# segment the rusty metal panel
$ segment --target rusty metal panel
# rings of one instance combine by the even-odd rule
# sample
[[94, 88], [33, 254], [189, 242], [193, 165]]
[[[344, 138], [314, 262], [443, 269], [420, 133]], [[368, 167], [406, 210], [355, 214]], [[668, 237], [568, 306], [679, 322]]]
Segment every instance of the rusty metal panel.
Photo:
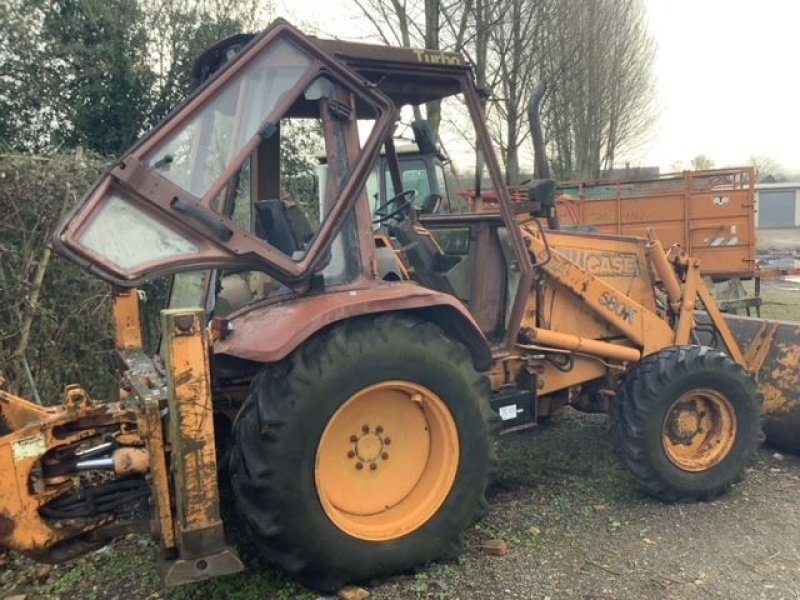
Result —
[[[232, 334], [214, 343], [214, 354], [225, 354], [263, 363], [276, 362], [284, 358], [302, 343], [322, 328], [350, 317], [385, 312], [442, 307], [457, 313], [465, 325], [460, 329], [465, 333], [462, 340], [479, 359], [489, 361], [488, 346], [477, 324], [463, 303], [449, 295], [406, 282], [380, 282], [367, 285], [362, 283], [358, 289], [347, 289], [294, 299], [290, 302], [257, 303], [244, 308], [228, 317], [232, 324]], [[269, 324], [269, 335], [265, 335], [264, 322]]]
[[141, 349], [143, 345], [142, 338], [142, 333], [139, 309], [139, 297], [137, 288], [116, 291], [114, 298], [113, 310], [115, 326], [115, 340], [117, 350], [130, 350]]
[[173, 585], [239, 571], [244, 567], [236, 555], [226, 546], [219, 505], [216, 452], [207, 336], [202, 309], [170, 309], [162, 311], [162, 331], [165, 341], [165, 360], [168, 377], [168, 398], [172, 473], [174, 485], [175, 522], [174, 526], [179, 558], [165, 564], [163, 572], [165, 583]]
[[[762, 319], [726, 314], [725, 319], [737, 341], [753, 364], [753, 370], [764, 399], [765, 422], [764, 427], [768, 442], [800, 453], [800, 343], [800, 322], [768, 321]], [[713, 341], [707, 332], [700, 332], [700, 341], [708, 345]], [[708, 323], [708, 317], [703, 313], [697, 313], [698, 323]]]
[[700, 260], [703, 273], [715, 277], [751, 277], [755, 275], [756, 244], [755, 229], [754, 174], [750, 167], [668, 175], [658, 179], [629, 181], [566, 182], [560, 187], [567, 196], [559, 202], [559, 214], [564, 225], [580, 225], [593, 227], [599, 233], [645, 237], [647, 228], [653, 228], [658, 238], [666, 248], [677, 243], [694, 258]]
[[101, 529], [115, 520], [115, 514], [100, 513], [80, 519], [47, 519], [39, 510], [50, 502], [78, 491], [81, 483], [73, 477], [42, 477], [42, 460], [50, 452], [96, 441], [114, 428], [130, 425], [133, 415], [119, 403], [95, 405], [81, 387], [68, 385], [63, 405], [59, 407], [43, 408], [0, 389], [0, 410], [4, 435], [0, 436], [0, 471], [3, 475], [3, 484], [0, 488], [0, 547], [26, 552], [35, 557], [43, 558], [60, 544], [65, 549], [70, 540]]
[[[532, 225], [534, 221], [521, 225], [526, 241], [539, 269], [546, 275], [539, 288], [543, 299], [539, 314], [542, 327], [555, 332], [572, 334], [585, 338], [605, 338], [623, 335], [647, 354], [673, 342], [674, 336], [669, 324], [654, 311], [654, 296], [648, 263], [645, 259], [645, 240], [561, 233], [549, 233], [546, 239], [537, 237], [538, 228]], [[578, 241], [578, 251], [569, 251], [566, 240], [571, 238]], [[579, 321], [580, 315], [594, 312], [595, 321]], [[562, 308], [570, 302], [570, 296], [580, 304], [566, 312]], [[631, 293], [636, 282], [644, 292], [638, 294]], [[615, 287], [611, 281], [622, 279], [623, 289]]]
[[[646, 255], [644, 240], [611, 238], [597, 235], [579, 235], [563, 232], [548, 232], [548, 239], [552, 249], [617, 290], [624, 296], [641, 305], [651, 312], [655, 312], [655, 298]], [[542, 325], [554, 331], [598, 339], [616, 335], [616, 329], [586, 306], [585, 300], [575, 294], [565, 293], [559, 286], [548, 280], [542, 287], [540, 314]]]

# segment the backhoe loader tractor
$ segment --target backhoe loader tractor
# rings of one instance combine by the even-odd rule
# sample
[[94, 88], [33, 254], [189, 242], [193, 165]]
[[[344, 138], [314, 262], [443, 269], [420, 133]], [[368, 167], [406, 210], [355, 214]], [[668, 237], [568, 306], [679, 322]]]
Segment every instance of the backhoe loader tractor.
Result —
[[[622, 463], [646, 492], [666, 500], [705, 499], [722, 493], [739, 478], [761, 438], [763, 411], [777, 435], [792, 433], [799, 356], [796, 325], [723, 316], [700, 280], [700, 265], [676, 246], [665, 250], [653, 234], [645, 239], [548, 231], [543, 224], [553, 211], [553, 181], [532, 182], [525, 202], [510, 202], [488, 134], [471, 68], [458, 53], [362, 45], [308, 37], [282, 20], [255, 36], [238, 36], [211, 49], [198, 64], [205, 79], [170, 115], [108, 170], [56, 230], [55, 250], [113, 285], [120, 392], [112, 402], [93, 401], [81, 386], [67, 386], [62, 405], [47, 409], [0, 391], [0, 544], [44, 561], [66, 561], [127, 532], [149, 532], [162, 545], [164, 583], [174, 585], [243, 569], [224, 536], [217, 479], [229, 477], [238, 512], [264, 556], [308, 585], [321, 590], [404, 570], [458, 552], [460, 534], [487, 510], [484, 491], [496, 466], [495, 433], [526, 428], [570, 405], [581, 410], [610, 412], [611, 436]], [[416, 200], [417, 189], [404, 189], [392, 136], [402, 106], [456, 98], [454, 120], [471, 129], [498, 198], [499, 212], [439, 213]], [[143, 349], [138, 285], [164, 275], [172, 278], [168, 307], [161, 312], [161, 346], [153, 357]], [[301, 138], [326, 157], [320, 195], [291, 186], [285, 147]], [[383, 152], [394, 195], [374, 205], [366, 181]]]

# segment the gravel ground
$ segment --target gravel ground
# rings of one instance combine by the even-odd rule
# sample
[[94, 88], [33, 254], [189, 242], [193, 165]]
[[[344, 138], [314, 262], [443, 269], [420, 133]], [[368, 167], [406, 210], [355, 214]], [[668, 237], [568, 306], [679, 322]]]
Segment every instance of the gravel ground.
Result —
[[[371, 598], [390, 599], [445, 598], [475, 599], [498, 598], [743, 598], [800, 598], [800, 459], [763, 449], [744, 481], [716, 502], [670, 506], [639, 494], [627, 474], [616, 467], [606, 435], [606, 417], [569, 413], [563, 420], [540, 430], [510, 434], [502, 439], [503, 472], [490, 490], [491, 514], [467, 534], [465, 552], [457, 561], [434, 564], [421, 571], [367, 584]], [[238, 546], [250, 569], [247, 573], [172, 590], [163, 590], [158, 583], [155, 547], [145, 538], [128, 538], [71, 564], [52, 568], [39, 566], [15, 554], [0, 557], [5, 564], [0, 580], [0, 598], [23, 593], [29, 598], [148, 598], [247, 599], [317, 597], [260, 563], [245, 541]], [[505, 556], [488, 555], [480, 546], [488, 539], [502, 539], [510, 548]]]
[[[800, 460], [763, 449], [744, 482], [717, 501], [690, 505], [668, 505], [640, 495], [626, 475], [614, 467], [605, 433], [605, 418], [574, 416], [555, 426], [559, 431], [530, 432], [504, 441], [506, 465], [513, 471], [526, 470], [544, 454], [553, 453], [551, 462], [530, 482], [506, 474], [492, 492], [493, 512], [469, 537], [473, 547], [455, 566], [440, 565], [427, 573], [382, 584], [374, 596], [382, 598], [413, 598], [422, 596], [452, 598], [548, 598], [800, 598]], [[485, 556], [476, 546], [485, 537], [497, 537], [508, 541], [511, 549], [506, 557]]]

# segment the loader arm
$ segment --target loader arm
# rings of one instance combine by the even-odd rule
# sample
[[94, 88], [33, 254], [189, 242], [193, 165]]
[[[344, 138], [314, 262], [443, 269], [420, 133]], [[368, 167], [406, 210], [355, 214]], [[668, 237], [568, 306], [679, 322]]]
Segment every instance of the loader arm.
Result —
[[616, 360], [635, 361], [669, 346], [690, 344], [695, 330], [695, 309], [699, 300], [708, 315], [708, 321], [718, 333], [728, 353], [735, 362], [751, 370], [755, 365], [756, 354], [749, 365], [738, 343], [715, 301], [702, 282], [699, 261], [691, 259], [677, 248], [666, 252], [651, 230], [647, 243], [648, 271], [654, 273], [662, 283], [669, 301], [665, 310], [660, 312], [649, 309], [562, 254], [547, 243], [546, 234], [536, 220], [530, 220], [521, 227], [533, 264], [550, 279], [581, 299], [584, 306], [624, 336], [625, 342], [608, 342], [585, 339], [536, 328], [531, 332], [532, 340], [564, 349], [577, 350]]

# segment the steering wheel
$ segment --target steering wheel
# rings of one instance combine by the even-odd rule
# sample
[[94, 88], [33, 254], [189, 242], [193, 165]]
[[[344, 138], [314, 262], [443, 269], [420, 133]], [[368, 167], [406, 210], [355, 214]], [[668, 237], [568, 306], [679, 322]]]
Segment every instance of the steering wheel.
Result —
[[[404, 191], [385, 202], [375, 209], [374, 214], [373, 224], [380, 224], [392, 219], [402, 221], [410, 213], [416, 193], [416, 189], [410, 189]], [[395, 207], [391, 211], [390, 207]], [[396, 218], [402, 216], [402, 218]]]

